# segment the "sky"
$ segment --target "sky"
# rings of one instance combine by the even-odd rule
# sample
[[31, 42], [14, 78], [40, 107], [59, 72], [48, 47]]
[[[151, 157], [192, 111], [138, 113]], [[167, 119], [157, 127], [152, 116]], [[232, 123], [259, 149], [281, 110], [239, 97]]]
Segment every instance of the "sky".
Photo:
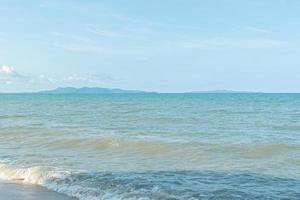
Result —
[[165, 92], [178, 92], [216, 90], [220, 89], [246, 91], [271, 92], [300, 92], [300, 0], [294, 0], [150, 0], [25, 0], [0, 0], [0, 92], [26, 92], [70, 86], [77, 87], [103, 87]]

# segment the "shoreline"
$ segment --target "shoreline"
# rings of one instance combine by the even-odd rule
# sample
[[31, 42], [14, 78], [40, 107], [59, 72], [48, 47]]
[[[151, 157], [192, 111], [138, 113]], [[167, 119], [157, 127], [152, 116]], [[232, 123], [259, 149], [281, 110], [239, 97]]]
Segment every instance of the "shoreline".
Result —
[[47, 200], [75, 200], [77, 199], [73, 198], [66, 196], [67, 195], [56, 193], [58, 192], [51, 191], [47, 189], [40, 186], [33, 185], [27, 184], [22, 184], [14, 182], [12, 182], [0, 181], [0, 200], [42, 200], [40, 199]]

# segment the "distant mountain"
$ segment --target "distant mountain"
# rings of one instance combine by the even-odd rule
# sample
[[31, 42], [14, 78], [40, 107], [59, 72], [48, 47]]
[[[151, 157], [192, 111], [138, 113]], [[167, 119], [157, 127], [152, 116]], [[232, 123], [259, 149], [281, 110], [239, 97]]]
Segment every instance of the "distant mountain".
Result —
[[144, 91], [135, 90], [131, 90], [115, 89], [104, 88], [96, 87], [84, 87], [80, 88], [70, 87], [60, 87], [53, 90], [41, 91], [38, 93], [47, 94], [101, 94], [120, 93], [148, 93]]
[[[157, 93], [155, 92], [149, 92], [137, 90], [131, 90], [115, 89], [96, 87], [83, 87], [79, 88], [73, 87], [59, 87], [53, 90], [41, 91], [37, 93], [46, 94], [110, 94], [114, 93], [125, 94], [130, 93], [128, 94], [145, 93]], [[198, 94], [196, 93], [202, 94], [209, 93], [213, 94], [218, 93], [222, 94], [223, 93], [255, 93], [253, 92], [242, 91], [224, 90], [213, 90], [209, 91], [200, 91], [188, 92], [184, 92], [182, 93], [191, 94]]]
[[227, 90], [213, 90], [209, 91], [200, 91], [188, 92], [191, 93], [254, 93], [256, 92], [241, 91]]

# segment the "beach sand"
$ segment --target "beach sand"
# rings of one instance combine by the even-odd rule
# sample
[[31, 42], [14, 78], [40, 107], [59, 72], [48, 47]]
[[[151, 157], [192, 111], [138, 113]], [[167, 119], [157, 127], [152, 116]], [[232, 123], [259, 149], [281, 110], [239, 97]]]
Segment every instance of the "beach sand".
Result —
[[53, 192], [41, 187], [32, 185], [20, 184], [4, 182], [0, 182], [0, 200], [75, 200], [75, 199]]

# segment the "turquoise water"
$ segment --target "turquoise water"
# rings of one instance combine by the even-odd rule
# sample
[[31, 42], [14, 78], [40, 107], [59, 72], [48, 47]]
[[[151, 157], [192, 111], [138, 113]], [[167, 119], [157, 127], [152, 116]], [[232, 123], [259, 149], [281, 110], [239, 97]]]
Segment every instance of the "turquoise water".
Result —
[[94, 95], [59, 95], [20, 94], [16, 95], [0, 95], [0, 179], [14, 180], [41, 185], [55, 191], [85, 200], [108, 199], [279, 199], [300, 199], [300, 94], [116, 94]]

